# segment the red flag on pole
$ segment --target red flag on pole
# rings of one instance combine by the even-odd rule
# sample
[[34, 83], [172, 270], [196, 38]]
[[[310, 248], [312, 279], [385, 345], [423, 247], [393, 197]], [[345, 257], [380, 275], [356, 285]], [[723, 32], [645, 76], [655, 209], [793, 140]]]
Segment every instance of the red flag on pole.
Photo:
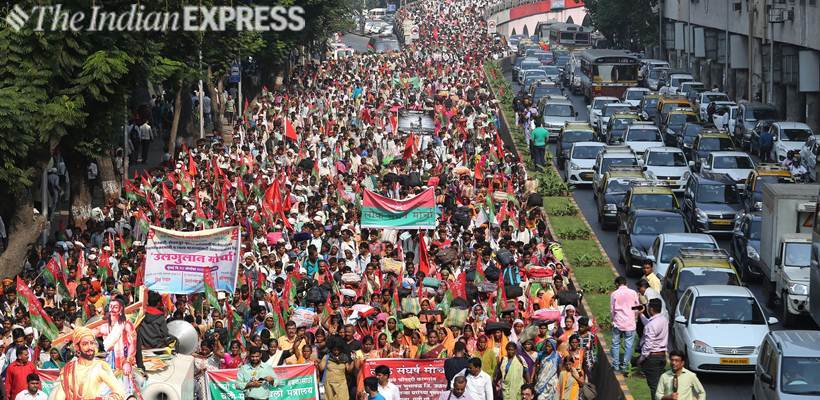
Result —
[[431, 265], [429, 260], [425, 241], [423, 236], [419, 236], [419, 271], [424, 273], [428, 277], [431, 269]]
[[292, 122], [286, 117], [284, 117], [284, 123], [285, 137], [288, 139], [295, 141], [297, 140], [297, 134], [295, 129], [293, 126]]
[[403, 159], [406, 159], [411, 158], [415, 151], [415, 138], [414, 134], [411, 133], [408, 137], [406, 141], [403, 153]]

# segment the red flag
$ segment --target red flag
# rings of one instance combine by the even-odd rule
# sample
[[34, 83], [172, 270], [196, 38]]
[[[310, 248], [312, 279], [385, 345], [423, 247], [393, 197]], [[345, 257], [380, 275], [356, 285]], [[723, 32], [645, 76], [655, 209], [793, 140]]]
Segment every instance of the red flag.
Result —
[[188, 163], [188, 175], [192, 177], [197, 175], [197, 171], [196, 164], [193, 158], [191, 153], [188, 153], [188, 158], [189, 156]]
[[403, 159], [406, 159], [411, 158], [415, 151], [415, 138], [414, 134], [411, 133], [408, 137], [406, 141], [403, 153]]
[[297, 134], [295, 129], [289, 118], [285, 117], [284, 118], [284, 123], [285, 137], [288, 139], [295, 141], [297, 140]]
[[431, 275], [429, 275], [431, 269], [431, 265], [429, 260], [425, 241], [423, 236], [419, 236], [419, 271], [424, 273], [426, 277]]
[[176, 206], [176, 202], [171, 192], [168, 188], [167, 185], [163, 184], [162, 187], [164, 203], [164, 206], [168, 208], [175, 208]]

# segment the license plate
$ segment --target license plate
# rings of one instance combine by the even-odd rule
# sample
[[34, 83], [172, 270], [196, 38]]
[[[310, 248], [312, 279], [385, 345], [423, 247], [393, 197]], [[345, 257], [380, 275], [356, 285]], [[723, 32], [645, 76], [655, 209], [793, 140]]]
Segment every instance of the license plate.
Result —
[[710, 222], [716, 225], [729, 225], [733, 222], [730, 220], [714, 220]]
[[720, 358], [720, 364], [737, 365], [744, 365], [749, 363], [749, 362], [748, 358]]

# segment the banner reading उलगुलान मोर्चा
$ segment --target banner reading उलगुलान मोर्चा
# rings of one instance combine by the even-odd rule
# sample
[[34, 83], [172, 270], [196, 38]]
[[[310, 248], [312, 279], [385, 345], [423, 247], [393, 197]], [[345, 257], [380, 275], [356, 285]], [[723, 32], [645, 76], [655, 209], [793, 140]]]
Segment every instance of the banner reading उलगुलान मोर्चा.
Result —
[[204, 292], [204, 271], [208, 268], [212, 270], [216, 291], [235, 292], [240, 254], [240, 227], [227, 227], [191, 232], [181, 232], [150, 226], [145, 246], [146, 252], [144, 281], [147, 288], [160, 293], [186, 294]]
[[[270, 390], [271, 394], [270, 399], [306, 400], [319, 398], [318, 383], [316, 377], [316, 367], [312, 364], [300, 364], [273, 368], [278, 384]], [[235, 383], [238, 371], [237, 369], [222, 369], [224, 370], [208, 371], [208, 388], [210, 400], [239, 400], [244, 398], [244, 393], [236, 388]]]
[[361, 228], [413, 229], [435, 229], [437, 217], [434, 188], [429, 188], [420, 194], [411, 198], [403, 200], [394, 200], [380, 195], [368, 190], [364, 190], [361, 213]]

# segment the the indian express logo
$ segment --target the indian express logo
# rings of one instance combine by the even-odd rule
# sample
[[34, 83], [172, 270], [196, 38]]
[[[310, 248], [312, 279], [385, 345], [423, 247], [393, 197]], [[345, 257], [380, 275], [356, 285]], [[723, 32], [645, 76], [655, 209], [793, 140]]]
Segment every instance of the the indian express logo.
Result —
[[305, 27], [304, 10], [301, 6], [284, 7], [280, 6], [217, 6], [213, 7], [187, 6], [177, 11], [161, 11], [149, 10], [143, 5], [132, 4], [127, 11], [111, 11], [97, 5], [87, 11], [66, 9], [60, 4], [46, 6], [35, 6], [27, 10], [17, 5], [11, 8], [4, 19], [11, 28], [18, 31], [28, 24], [32, 24], [35, 31], [78, 31], [101, 32], [129, 31], [162, 32], [187, 31], [224, 31], [228, 30], [243, 31], [300, 31]]

